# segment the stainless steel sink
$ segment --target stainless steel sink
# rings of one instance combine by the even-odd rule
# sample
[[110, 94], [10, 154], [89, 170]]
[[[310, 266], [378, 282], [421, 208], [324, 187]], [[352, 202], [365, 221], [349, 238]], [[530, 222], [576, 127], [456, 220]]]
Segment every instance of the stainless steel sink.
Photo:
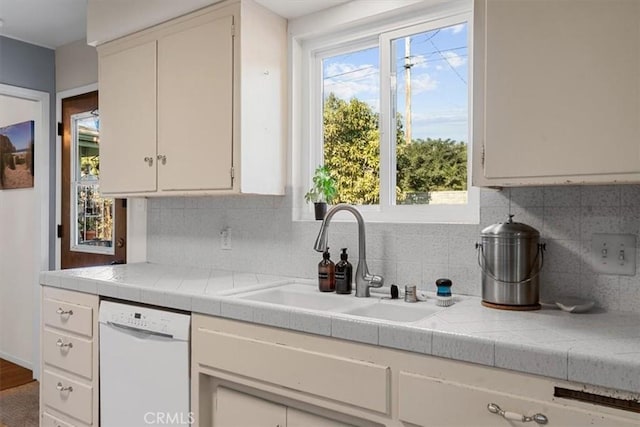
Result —
[[443, 308], [422, 302], [413, 304], [403, 303], [384, 303], [380, 302], [343, 311], [343, 313], [356, 316], [401, 322], [414, 322], [434, 314]]

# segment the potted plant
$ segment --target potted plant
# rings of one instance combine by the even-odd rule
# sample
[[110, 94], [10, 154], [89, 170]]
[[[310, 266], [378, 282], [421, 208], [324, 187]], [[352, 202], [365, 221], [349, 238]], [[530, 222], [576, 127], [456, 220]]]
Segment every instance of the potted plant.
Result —
[[318, 166], [313, 176], [313, 185], [305, 195], [304, 198], [308, 203], [313, 202], [316, 214], [316, 219], [319, 220], [324, 219], [324, 217], [327, 212], [327, 204], [331, 203], [338, 193], [338, 189], [336, 186], [336, 181], [331, 175], [327, 166]]

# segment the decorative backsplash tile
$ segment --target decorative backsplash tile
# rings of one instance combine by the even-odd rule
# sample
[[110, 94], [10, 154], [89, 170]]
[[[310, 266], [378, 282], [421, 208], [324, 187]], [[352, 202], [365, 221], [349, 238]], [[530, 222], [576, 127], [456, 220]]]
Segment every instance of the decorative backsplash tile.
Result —
[[[542, 300], [552, 300], [561, 295], [573, 295], [595, 299], [600, 307], [640, 313], [640, 275], [630, 276], [601, 275], [593, 272], [590, 261], [591, 234], [596, 233], [640, 233], [640, 185], [609, 185], [511, 188], [500, 191], [485, 189], [481, 190], [480, 225], [367, 223], [367, 255], [370, 271], [384, 276], [387, 284], [395, 283], [401, 286], [411, 283], [433, 291], [435, 279], [448, 276], [454, 283], [453, 292], [479, 296], [481, 292], [481, 274], [474, 245], [483, 227], [506, 220], [510, 207], [516, 221], [525, 223], [539, 230], [547, 248], [540, 286]], [[291, 217], [291, 195], [283, 197], [255, 196], [195, 197], [191, 198], [153, 198], [149, 200], [147, 245], [148, 261], [165, 264], [246, 270], [258, 273], [314, 278], [321, 257], [312, 247], [320, 226], [320, 222], [292, 222]], [[358, 255], [356, 225], [348, 223], [332, 224], [330, 244], [333, 259], [338, 259], [340, 247], [348, 247], [350, 259], [356, 264]], [[225, 227], [231, 227], [232, 250], [221, 250], [219, 232]]]

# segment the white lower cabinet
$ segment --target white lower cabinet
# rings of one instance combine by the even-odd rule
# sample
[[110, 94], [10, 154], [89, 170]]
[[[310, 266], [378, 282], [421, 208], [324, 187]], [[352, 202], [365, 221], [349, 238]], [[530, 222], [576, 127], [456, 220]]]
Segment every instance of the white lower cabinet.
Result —
[[98, 426], [99, 415], [98, 394], [98, 365], [97, 320], [99, 296], [47, 287], [42, 287], [42, 295], [41, 360], [40, 409], [42, 426]]
[[[546, 418], [548, 426], [568, 427], [573, 426], [600, 426], [604, 427], [619, 426], [637, 426], [640, 421], [621, 418], [592, 411], [534, 399], [527, 396], [527, 383], [521, 382], [522, 396], [514, 395], [469, 384], [464, 384], [403, 372], [399, 373], [399, 420], [413, 424], [427, 426], [509, 426], [521, 424], [513, 418], [533, 417], [537, 415], [540, 422]], [[510, 419], [489, 411], [488, 405], [503, 411]], [[428, 400], [428, 407], [439, 410], [425, 410], [425, 400]], [[526, 421], [531, 425], [536, 425], [536, 421]], [[517, 380], [518, 375], [514, 374], [511, 380]]]
[[271, 426], [276, 427], [346, 427], [350, 425], [335, 420], [276, 403], [241, 392], [220, 386], [215, 389], [215, 407], [213, 415], [213, 425], [219, 427]]
[[[554, 397], [554, 387], [597, 392], [606, 395], [618, 395], [614, 390], [593, 390], [584, 385], [441, 358], [301, 333], [242, 322], [194, 314], [192, 318], [192, 397], [192, 409], [198, 426], [347, 426], [499, 426], [538, 425], [533, 421], [526, 423], [514, 420], [519, 415], [530, 417], [540, 413], [548, 419], [547, 426], [640, 426], [640, 414], [598, 405]], [[510, 419], [488, 411], [488, 404], [497, 405]]]

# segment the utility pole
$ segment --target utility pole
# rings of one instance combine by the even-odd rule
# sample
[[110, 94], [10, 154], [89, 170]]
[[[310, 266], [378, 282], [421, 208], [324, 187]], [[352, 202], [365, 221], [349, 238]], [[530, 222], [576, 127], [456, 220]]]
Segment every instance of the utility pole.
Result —
[[406, 125], [405, 134], [406, 145], [412, 144], [412, 133], [411, 128], [412, 128], [411, 105], [411, 69], [414, 65], [411, 58], [410, 45], [411, 39], [408, 35], [405, 39], [405, 61], [404, 65], [405, 71], [405, 121]]

